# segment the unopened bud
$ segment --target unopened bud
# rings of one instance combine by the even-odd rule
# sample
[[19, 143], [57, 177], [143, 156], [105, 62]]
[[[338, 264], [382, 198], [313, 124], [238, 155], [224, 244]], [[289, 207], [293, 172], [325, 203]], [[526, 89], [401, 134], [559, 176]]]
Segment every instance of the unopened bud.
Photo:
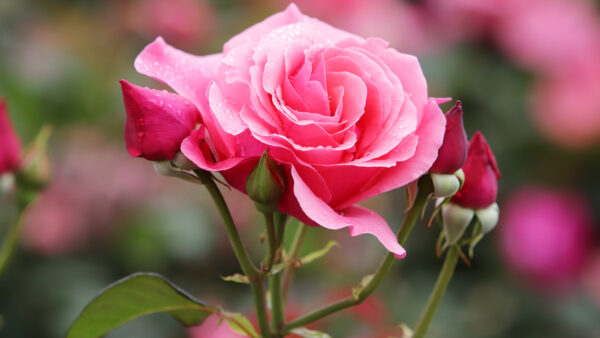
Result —
[[44, 188], [48, 182], [50, 177], [50, 163], [48, 155], [47, 147], [52, 128], [46, 125], [40, 131], [32, 143], [23, 156], [20, 167], [16, 174], [17, 184], [20, 187], [33, 190], [40, 190]]
[[262, 155], [257, 165], [249, 175], [246, 181], [246, 192], [250, 198], [254, 201], [258, 210], [264, 213], [272, 212], [276, 210], [286, 187], [285, 178], [285, 174], [281, 168], [269, 157], [267, 149]]
[[449, 110], [445, 115], [446, 119], [446, 128], [443, 143], [438, 152], [438, 157], [429, 171], [442, 174], [450, 174], [461, 168], [466, 161], [468, 148], [468, 141], [465, 129], [463, 123], [463, 114], [461, 102], [457, 101], [454, 107]]

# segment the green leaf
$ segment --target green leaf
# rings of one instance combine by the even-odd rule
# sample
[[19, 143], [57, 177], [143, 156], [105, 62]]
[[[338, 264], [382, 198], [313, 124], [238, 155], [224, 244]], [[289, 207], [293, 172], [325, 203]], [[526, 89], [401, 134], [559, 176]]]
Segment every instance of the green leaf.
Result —
[[253, 338], [260, 338], [254, 327], [247, 318], [242, 315], [238, 313], [235, 313], [223, 311], [220, 315], [228, 324], [233, 331], [237, 333], [249, 336]]
[[93, 338], [100, 337], [127, 322], [142, 316], [155, 313], [166, 312], [186, 326], [200, 325], [209, 314], [221, 312], [218, 308], [209, 306], [197, 300], [163, 277], [154, 273], [135, 273], [120, 280], [110, 285], [86, 306], [71, 327], [66, 338]]
[[325, 246], [325, 247], [317, 251], [311, 253], [301, 258], [300, 261], [303, 265], [309, 264], [315, 260], [320, 258], [324, 256], [329, 252], [331, 248], [335, 246], [339, 246], [337, 242], [335, 241], [329, 241]]
[[307, 338], [331, 338], [331, 336], [326, 333], [318, 331], [312, 330], [306, 329], [308, 328], [296, 328], [291, 331], [291, 333], [293, 333], [302, 337]]
[[250, 284], [250, 281], [248, 277], [244, 275], [237, 273], [236, 274], [229, 276], [221, 276], [221, 280], [222, 279], [225, 281], [240, 283], [245, 284]]

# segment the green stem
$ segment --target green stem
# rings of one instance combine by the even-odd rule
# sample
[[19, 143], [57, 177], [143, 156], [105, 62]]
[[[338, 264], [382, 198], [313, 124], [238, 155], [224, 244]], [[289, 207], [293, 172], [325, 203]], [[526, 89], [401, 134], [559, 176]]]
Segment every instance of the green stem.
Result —
[[448, 285], [451, 279], [459, 258], [459, 247], [455, 245], [448, 249], [445, 260], [433, 290], [431, 294], [427, 305], [414, 331], [413, 338], [423, 338], [434, 315], [444, 295]]
[[269, 326], [268, 323], [265, 299], [264, 284], [263, 278], [251, 261], [245, 248], [242, 242], [232, 217], [225, 201], [220, 191], [214, 181], [211, 173], [203, 170], [195, 170], [196, 173], [208, 191], [212, 198], [223, 220], [227, 234], [237, 259], [243, 272], [250, 280], [256, 311], [257, 318], [260, 330], [264, 337], [270, 338]]
[[[393, 253], [387, 253], [371, 279], [363, 286], [357, 286], [358, 290], [350, 296], [336, 302], [332, 303], [294, 320], [284, 325], [283, 332], [287, 333], [295, 328], [303, 326], [339, 311], [362, 303], [369, 295], [373, 293], [390, 270], [396, 259]], [[414, 204], [408, 212], [397, 236], [398, 242], [402, 245], [404, 244], [426, 205], [427, 199], [433, 188], [430, 180], [427, 176], [419, 180], [419, 189]]]
[[11, 227], [8, 231], [4, 240], [0, 254], [0, 276], [3, 273], [10, 259], [18, 241], [22, 226], [23, 222], [23, 217], [19, 216], [17, 220]]
[[[270, 293], [271, 307], [271, 328], [276, 332], [283, 326], [285, 318], [284, 301], [283, 301], [281, 285], [281, 272], [269, 276], [268, 280]], [[267, 257], [267, 265], [265, 272], [270, 272], [274, 262], [278, 261], [277, 252], [281, 245], [283, 238], [283, 227], [280, 218], [277, 225], [278, 231], [275, 231], [274, 213], [264, 213], [269, 245], [269, 251]], [[273, 337], [281, 337], [281, 335], [274, 333]]]
[[[296, 219], [293, 220], [298, 223], [298, 227], [296, 232], [291, 246], [288, 261], [293, 262], [297, 259], [300, 253], [301, 245], [304, 239], [306, 234], [306, 230], [307, 226], [301, 222]], [[286, 298], [290, 287], [293, 274], [296, 267], [293, 263], [286, 268], [283, 279], [283, 291], [284, 298]]]
[[274, 217], [274, 213], [272, 212], [270, 213], [263, 213], [265, 219], [265, 223], [267, 236], [268, 245], [267, 254], [265, 258], [265, 262], [264, 271], [269, 272], [273, 265], [274, 261], [276, 257], [276, 252], [278, 247], [277, 244], [277, 236], [275, 230]]
[[18, 189], [16, 196], [18, 208], [18, 218], [8, 230], [1, 248], [0, 251], [0, 276], [2, 275], [10, 260], [18, 242], [22, 228], [22, 225], [24, 221], [24, 215], [27, 208], [36, 198], [38, 194], [38, 190], [22, 189]]

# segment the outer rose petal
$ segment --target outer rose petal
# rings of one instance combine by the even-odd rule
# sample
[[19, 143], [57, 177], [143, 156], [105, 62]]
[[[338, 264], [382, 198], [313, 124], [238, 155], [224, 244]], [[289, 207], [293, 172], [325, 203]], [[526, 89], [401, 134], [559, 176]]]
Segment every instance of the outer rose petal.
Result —
[[139, 54], [134, 63], [136, 70], [140, 73], [154, 78], [168, 85], [181, 95], [187, 98], [199, 106], [202, 111], [208, 107], [208, 102], [206, 96], [206, 91], [209, 85], [215, 77], [218, 66], [221, 60], [221, 55], [217, 54], [205, 56], [197, 56], [186, 53], [166, 44], [162, 38], [158, 37], [155, 41], [145, 47], [143, 51]]
[[0, 100], [0, 171], [0, 175], [13, 170], [19, 165], [21, 149], [21, 145], [19, 139], [14, 130], [10, 122], [7, 109], [6, 104], [3, 100]]
[[127, 116], [125, 128], [125, 139], [127, 148], [131, 156], [135, 157], [140, 156], [153, 161], [169, 159], [179, 150], [182, 140], [191, 133], [199, 117], [199, 113], [195, 106], [182, 96], [157, 90], [143, 88], [132, 84], [124, 80], [121, 80], [122, 89]]
[[291, 172], [294, 194], [306, 216], [321, 226], [330, 229], [335, 230], [350, 226], [351, 235], [355, 236], [367, 233], [375, 236], [387, 250], [393, 253], [397, 258], [403, 258], [407, 253], [398, 242], [396, 237], [383, 218], [377, 214], [367, 209], [355, 206], [351, 206], [342, 210], [338, 213], [314, 194], [310, 188], [299, 175], [296, 169], [292, 165]]

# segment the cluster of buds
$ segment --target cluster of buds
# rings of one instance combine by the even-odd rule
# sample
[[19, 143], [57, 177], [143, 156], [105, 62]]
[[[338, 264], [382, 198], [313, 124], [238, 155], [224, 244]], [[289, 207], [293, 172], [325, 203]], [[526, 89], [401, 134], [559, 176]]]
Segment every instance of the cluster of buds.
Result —
[[[454, 107], [446, 114], [447, 123], [445, 137], [437, 159], [430, 171], [430, 175], [433, 185], [432, 197], [437, 198], [437, 206], [431, 219], [441, 210], [442, 230], [438, 242], [438, 254], [451, 245], [468, 243], [470, 256], [472, 256], [474, 246], [481, 240], [484, 235], [492, 230], [498, 222], [499, 210], [496, 200], [498, 187], [497, 181], [500, 177], [496, 159], [481, 132], [477, 132], [468, 143], [462, 120], [463, 111], [459, 100]], [[471, 235], [465, 235], [470, 225], [472, 230]]]

